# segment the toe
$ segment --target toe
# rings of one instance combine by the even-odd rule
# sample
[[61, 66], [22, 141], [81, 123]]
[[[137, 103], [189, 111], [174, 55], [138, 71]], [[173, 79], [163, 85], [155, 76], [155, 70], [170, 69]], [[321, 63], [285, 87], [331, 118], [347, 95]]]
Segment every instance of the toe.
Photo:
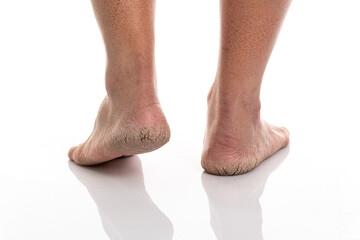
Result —
[[287, 128], [283, 127], [279, 127], [279, 131], [281, 134], [283, 140], [282, 143], [283, 141], [282, 147], [286, 147], [284, 146], [288, 145], [289, 141], [289, 132]]
[[82, 144], [80, 144], [77, 146], [72, 147], [69, 151], [68, 155], [70, 159], [71, 160], [78, 164], [82, 165], [83, 163], [83, 156], [82, 152], [84, 147], [84, 143]]
[[72, 146], [74, 147], [71, 147], [68, 153], [68, 156], [70, 160], [75, 161], [74, 155], [76, 154], [74, 154], [77, 148], [77, 146]]
[[278, 150], [288, 145], [289, 141], [289, 131], [284, 127], [279, 127], [272, 125], [268, 125], [271, 126], [271, 130], [270, 131], [274, 141], [274, 147]]
[[289, 136], [289, 134], [290, 134], [288, 129], [285, 127], [280, 127], [280, 130], [285, 134], [283, 135]]

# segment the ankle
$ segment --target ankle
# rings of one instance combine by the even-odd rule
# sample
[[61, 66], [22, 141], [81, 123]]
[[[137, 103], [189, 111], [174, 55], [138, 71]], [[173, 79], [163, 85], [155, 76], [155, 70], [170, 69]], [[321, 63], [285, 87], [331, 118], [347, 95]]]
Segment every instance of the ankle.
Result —
[[128, 99], [134, 101], [138, 101], [142, 100], [146, 102], [151, 102], [155, 101], [158, 102], [157, 98], [156, 87], [156, 78], [155, 65], [151, 62], [145, 62], [137, 61], [130, 57], [128, 62], [108, 63], [106, 71], [105, 84], [107, 93], [110, 99], [114, 99], [117, 101], [124, 100]]
[[242, 89], [238, 89], [222, 87], [219, 87], [218, 81], [215, 81], [209, 92], [207, 100], [208, 104], [209, 111], [212, 112], [212, 115], [220, 119], [227, 119], [229, 120], [234, 119], [256, 123], [260, 122], [260, 118], [261, 102], [258, 94], [250, 93]]
[[136, 81], [137, 84], [146, 81], [155, 79], [155, 62], [153, 54], [149, 53], [131, 51], [133, 52], [123, 51], [115, 55], [107, 58], [106, 74], [106, 82], [128, 82], [132, 82]]

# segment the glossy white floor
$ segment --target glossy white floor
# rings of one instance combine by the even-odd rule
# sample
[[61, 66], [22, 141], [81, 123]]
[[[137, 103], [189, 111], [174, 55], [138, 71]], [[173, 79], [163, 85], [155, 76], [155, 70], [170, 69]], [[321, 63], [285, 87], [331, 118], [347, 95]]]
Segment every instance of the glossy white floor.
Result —
[[[205, 99], [216, 69], [218, 12], [216, 1], [193, 0], [157, 2], [157, 58], [159, 95], [173, 132], [170, 143], [155, 152], [118, 160], [96, 167], [81, 167], [68, 161], [66, 154], [69, 147], [84, 140], [91, 131], [98, 107], [105, 93], [103, 85], [104, 58], [101, 40], [89, 3], [68, 1], [57, 2], [39, 1], [10, 1], [0, 3], [0, 67], [1, 150], [0, 185], [0, 240], [82, 239], [87, 240], [118, 239], [172, 239], [177, 240], [212, 239], [286, 240], [290, 239], [359, 240], [360, 236], [359, 114], [359, 75], [360, 36], [357, 30], [360, 19], [357, 1], [298, 1], [292, 4], [264, 78], [262, 93], [263, 117], [273, 123], [287, 126], [291, 133], [291, 145], [264, 162], [255, 170], [245, 175], [231, 177], [218, 177], [203, 173], [200, 164], [203, 131], [205, 127], [206, 105]], [[209, 7], [200, 20], [197, 15], [204, 3]]]

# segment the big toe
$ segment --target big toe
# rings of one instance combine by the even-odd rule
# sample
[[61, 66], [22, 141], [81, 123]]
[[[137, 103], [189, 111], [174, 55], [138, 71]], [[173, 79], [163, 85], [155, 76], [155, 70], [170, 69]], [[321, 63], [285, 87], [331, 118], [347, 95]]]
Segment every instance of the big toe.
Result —
[[289, 139], [289, 136], [290, 134], [288, 129], [284, 127], [279, 127], [278, 130], [278, 132], [282, 139], [282, 147], [284, 147], [288, 145], [290, 137]]
[[74, 161], [74, 153], [77, 147], [78, 146], [73, 146], [73, 148], [72, 146], [68, 152], [68, 158], [73, 161]]
[[287, 128], [282, 126], [281, 128], [280, 126], [280, 129], [283, 133], [284, 135], [289, 136], [289, 134], [290, 134], [288, 129]]
[[79, 146], [75, 146], [71, 147], [68, 153], [68, 155], [69, 159], [77, 163], [79, 163], [79, 154], [81, 146], [82, 145], [77, 145]]

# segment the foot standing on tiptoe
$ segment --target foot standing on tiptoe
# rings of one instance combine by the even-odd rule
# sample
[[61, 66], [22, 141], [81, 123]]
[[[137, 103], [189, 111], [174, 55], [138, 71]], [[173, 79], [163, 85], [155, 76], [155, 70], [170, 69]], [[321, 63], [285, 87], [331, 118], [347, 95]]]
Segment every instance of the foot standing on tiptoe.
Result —
[[107, 94], [100, 107], [93, 131], [88, 139], [83, 143], [70, 149], [68, 155], [70, 159], [81, 165], [95, 165], [119, 157], [153, 151], [168, 142], [170, 137], [170, 129], [161, 108], [157, 94], [156, 85], [156, 75], [154, 57], [154, 20], [155, 2], [151, 0], [93, 0], [92, 4], [104, 40], [107, 59], [105, 82]]

